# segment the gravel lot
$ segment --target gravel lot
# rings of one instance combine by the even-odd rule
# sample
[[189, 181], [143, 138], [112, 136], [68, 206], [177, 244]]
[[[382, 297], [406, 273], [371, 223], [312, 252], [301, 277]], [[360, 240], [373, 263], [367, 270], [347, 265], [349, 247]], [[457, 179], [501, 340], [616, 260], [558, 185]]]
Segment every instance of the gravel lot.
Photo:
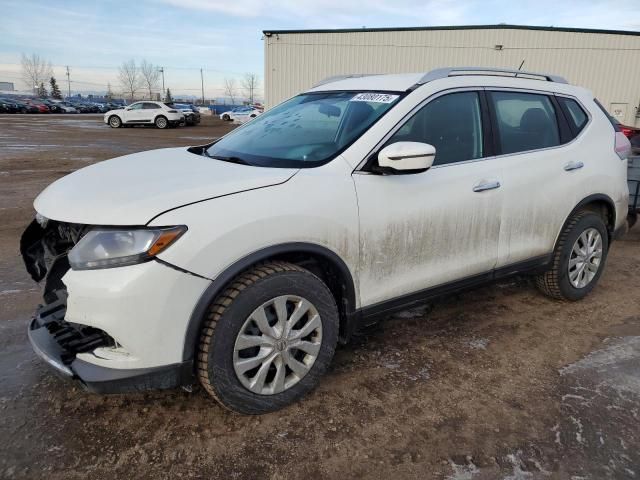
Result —
[[0, 478], [95, 479], [130, 478], [285, 479], [362, 478], [487, 480], [640, 478], [640, 226], [612, 247], [606, 272], [590, 298], [574, 304], [552, 301], [538, 294], [527, 279], [517, 279], [458, 295], [430, 305], [397, 314], [339, 352], [321, 386], [305, 400], [283, 411], [258, 417], [234, 415], [219, 408], [199, 389], [97, 397], [53, 376], [30, 350], [26, 336], [27, 321], [39, 300], [39, 289], [24, 272], [18, 252], [19, 235], [33, 216], [32, 199], [51, 181], [83, 166], [118, 155], [160, 147], [200, 144], [229, 130], [229, 125], [207, 117], [200, 126], [162, 131], [150, 128], [109, 129], [98, 116], [0, 116], [0, 435]]

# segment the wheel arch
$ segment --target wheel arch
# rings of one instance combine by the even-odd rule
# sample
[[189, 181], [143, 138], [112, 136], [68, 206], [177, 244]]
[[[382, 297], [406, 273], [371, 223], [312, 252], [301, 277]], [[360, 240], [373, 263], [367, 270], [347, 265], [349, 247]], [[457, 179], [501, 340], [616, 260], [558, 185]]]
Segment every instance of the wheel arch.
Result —
[[571, 211], [563, 223], [561, 228], [557, 234], [554, 244], [554, 250], [555, 250], [561, 234], [572, 217], [579, 211], [587, 210], [602, 215], [606, 225], [610, 244], [616, 224], [616, 211], [614, 202], [607, 194], [592, 194], [582, 199]]
[[115, 117], [119, 119], [121, 126], [124, 123], [122, 118], [117, 114], [111, 114], [108, 118], [108, 122], [110, 126], [111, 119]]
[[183, 349], [183, 361], [190, 361], [194, 359], [201, 328], [206, 318], [207, 310], [209, 306], [214, 300], [239, 274], [257, 264], [269, 260], [285, 260], [308, 269], [322, 279], [327, 285], [333, 294], [340, 313], [340, 340], [345, 343], [350, 336], [355, 325], [356, 317], [356, 288], [350, 269], [340, 256], [326, 247], [317, 244], [302, 242], [292, 242], [267, 247], [246, 256], [232, 264], [213, 280], [201, 296], [192, 312], [187, 327]]

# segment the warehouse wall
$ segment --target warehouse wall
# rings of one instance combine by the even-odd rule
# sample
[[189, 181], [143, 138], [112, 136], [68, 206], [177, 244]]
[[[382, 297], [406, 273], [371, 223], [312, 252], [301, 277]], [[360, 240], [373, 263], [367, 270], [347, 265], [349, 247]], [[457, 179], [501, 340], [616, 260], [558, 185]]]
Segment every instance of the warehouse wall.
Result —
[[[267, 108], [308, 88], [318, 81], [328, 76], [349, 73], [382, 73], [421, 72], [444, 66], [488, 66], [516, 68], [525, 60], [523, 70], [537, 71], [562, 75], [571, 83], [581, 85], [591, 89], [604, 105], [625, 124], [640, 123], [636, 116], [640, 99], [640, 35], [631, 35], [499, 28], [495, 29], [328, 32], [318, 33], [274, 33], [265, 35], [265, 92]], [[496, 50], [496, 45], [503, 45], [501, 50]]]

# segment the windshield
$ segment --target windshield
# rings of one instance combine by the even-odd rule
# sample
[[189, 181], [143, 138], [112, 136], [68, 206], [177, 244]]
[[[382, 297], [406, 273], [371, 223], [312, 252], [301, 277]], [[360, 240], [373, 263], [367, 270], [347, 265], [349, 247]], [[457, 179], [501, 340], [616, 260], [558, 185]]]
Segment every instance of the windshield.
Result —
[[211, 157], [257, 166], [302, 168], [317, 166], [331, 159], [347, 147], [374, 123], [398, 101], [401, 95], [388, 93], [324, 92], [299, 95], [257, 117], [250, 122], [229, 134], [208, 148], [206, 154]]

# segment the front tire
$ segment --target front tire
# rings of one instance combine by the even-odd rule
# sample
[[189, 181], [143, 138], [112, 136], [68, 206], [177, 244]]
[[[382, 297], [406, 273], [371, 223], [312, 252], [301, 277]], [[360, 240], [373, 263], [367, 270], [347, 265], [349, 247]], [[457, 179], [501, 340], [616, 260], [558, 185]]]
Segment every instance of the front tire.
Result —
[[122, 126], [122, 122], [120, 118], [118, 116], [114, 115], [113, 115], [109, 118], [108, 122], [110, 127], [113, 128], [119, 128]]
[[156, 128], [161, 129], [166, 129], [169, 125], [169, 123], [166, 117], [162, 116], [157, 116], [154, 122]]
[[225, 121], [230, 121], [230, 116], [225, 114], [224, 116], [223, 114], [222, 120]]
[[575, 214], [566, 224], [561, 234], [553, 254], [552, 267], [546, 272], [536, 277], [536, 285], [540, 291], [549, 297], [562, 300], [577, 301], [588, 295], [597, 283], [604, 269], [608, 252], [608, 232], [601, 215], [588, 211], [583, 211]]
[[314, 274], [294, 264], [274, 261], [258, 265], [238, 276], [234, 281], [211, 305], [201, 333], [196, 363], [199, 380], [206, 391], [224, 407], [245, 414], [261, 414], [282, 408], [294, 402], [314, 388], [332, 360], [338, 339], [339, 319], [335, 300], [327, 286]]

